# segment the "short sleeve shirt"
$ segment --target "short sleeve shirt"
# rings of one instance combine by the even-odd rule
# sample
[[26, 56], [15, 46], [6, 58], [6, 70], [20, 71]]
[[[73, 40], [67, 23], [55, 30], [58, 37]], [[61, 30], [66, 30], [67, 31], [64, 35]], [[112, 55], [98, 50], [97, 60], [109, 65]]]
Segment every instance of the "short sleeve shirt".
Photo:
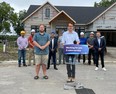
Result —
[[94, 45], [94, 39], [96, 38], [88, 38], [87, 43], [91, 45]]
[[[40, 46], [44, 46], [49, 40], [50, 42], [50, 38], [49, 34], [45, 33], [43, 35], [38, 32], [38, 33], [35, 34], [33, 40], [34, 41], [36, 41]], [[35, 54], [38, 55], [47, 55], [49, 52], [49, 47], [47, 47], [43, 50], [42, 50], [39, 48], [35, 46], [34, 49]]]
[[33, 44], [33, 38], [31, 34], [28, 39], [28, 42], [30, 42], [32, 45], [30, 45], [29, 44], [29, 48], [33, 48], [33, 46], [31, 46], [35, 44]]
[[62, 37], [61, 35], [58, 39], [59, 44], [60, 48], [63, 48], [62, 41]]

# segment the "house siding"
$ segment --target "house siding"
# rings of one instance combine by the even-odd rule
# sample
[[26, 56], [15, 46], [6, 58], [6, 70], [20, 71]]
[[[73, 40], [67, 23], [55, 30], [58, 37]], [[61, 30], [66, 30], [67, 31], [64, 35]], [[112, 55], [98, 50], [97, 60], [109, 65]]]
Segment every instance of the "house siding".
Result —
[[[47, 3], [48, 4], [46, 4], [40, 9], [30, 17], [24, 22], [25, 25], [24, 26], [25, 32], [26, 30], [28, 35], [29, 34], [31, 29], [31, 25], [35, 25], [39, 26], [39, 24], [45, 24], [46, 28], [46, 30], [49, 34], [51, 31], [50, 27], [49, 22], [52, 18], [58, 14], [58, 10], [57, 12], [56, 9], [54, 7]], [[49, 8], [50, 10], [50, 17], [48, 18], [45, 17], [45, 12], [46, 8]]]
[[116, 5], [104, 14], [98, 19], [93, 23], [93, 31], [97, 31], [97, 29], [104, 29], [109, 30], [107, 29], [112, 29], [116, 30]]

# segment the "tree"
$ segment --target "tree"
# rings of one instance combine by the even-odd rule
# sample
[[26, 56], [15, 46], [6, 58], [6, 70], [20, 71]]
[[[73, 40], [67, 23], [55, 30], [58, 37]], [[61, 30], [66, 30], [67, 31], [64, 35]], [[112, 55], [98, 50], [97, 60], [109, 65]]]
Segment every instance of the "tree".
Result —
[[116, 2], [116, 0], [102, 0], [98, 3], [96, 2], [94, 3], [94, 7], [108, 7], [112, 5], [112, 4]]
[[16, 26], [17, 19], [17, 15], [14, 11], [14, 10], [10, 5], [5, 2], [1, 2], [3, 3], [0, 3], [0, 32], [3, 30], [8, 31], [6, 32], [10, 31], [10, 25], [12, 24], [13, 27]]
[[23, 27], [22, 20], [25, 18], [26, 12], [27, 14], [26, 10], [23, 10], [19, 11], [18, 15], [17, 26], [14, 28], [17, 34], [20, 35], [20, 31], [24, 30], [24, 25]]

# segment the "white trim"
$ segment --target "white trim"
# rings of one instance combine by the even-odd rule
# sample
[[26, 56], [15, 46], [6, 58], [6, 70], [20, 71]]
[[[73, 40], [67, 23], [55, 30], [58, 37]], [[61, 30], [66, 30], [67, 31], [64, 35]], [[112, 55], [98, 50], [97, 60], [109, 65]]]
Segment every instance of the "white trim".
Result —
[[30, 14], [24, 19], [23, 18], [22, 23], [25, 21], [31, 16], [39, 10], [45, 5], [48, 3], [57, 11], [60, 12], [59, 10], [48, 1], [46, 2], [35, 10], [35, 11]]
[[88, 25], [94, 22], [95, 21], [104, 14], [109, 10], [116, 5], [116, 3], [113, 4], [108, 8], [99, 15], [94, 19], [90, 22], [86, 24]]
[[51, 22], [51, 21], [55, 19], [57, 17], [62, 13], [64, 13], [68, 18], [69, 16], [70, 20], [72, 20], [75, 24], [76, 22], [76, 21], [72, 19], [66, 12], [62, 10], [61, 12], [60, 12], [49, 21], [50, 24]]
[[76, 26], [80, 25], [84, 26], [88, 24], [80, 24], [76, 23], [75, 25], [78, 25]]

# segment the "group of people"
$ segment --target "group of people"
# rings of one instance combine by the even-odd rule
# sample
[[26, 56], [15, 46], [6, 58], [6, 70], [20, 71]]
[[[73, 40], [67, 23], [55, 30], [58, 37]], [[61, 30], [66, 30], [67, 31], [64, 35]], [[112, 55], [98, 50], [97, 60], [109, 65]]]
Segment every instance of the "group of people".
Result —
[[[93, 32], [90, 33], [90, 37], [88, 38], [89, 39], [85, 38], [84, 32], [81, 32], [80, 35], [80, 39], [79, 37], [77, 33], [77, 32], [74, 31], [74, 26], [72, 23], [68, 23], [67, 31], [65, 32], [61, 32], [59, 35], [59, 39], [55, 38], [55, 32], [51, 32], [50, 36], [49, 34], [45, 32], [45, 26], [42, 24], [39, 25], [39, 32], [37, 33], [36, 34], [34, 29], [31, 30], [31, 34], [28, 38], [28, 40], [25, 36], [26, 31], [21, 31], [21, 36], [17, 38], [18, 52], [18, 66], [21, 67], [21, 61], [23, 58], [23, 66], [27, 66], [25, 59], [26, 57], [26, 48], [29, 47], [28, 60], [28, 66], [30, 66], [32, 60], [31, 59], [33, 56], [33, 65], [36, 65], [36, 74], [34, 78], [35, 79], [39, 79], [40, 66], [41, 67], [42, 65], [43, 75], [44, 75], [43, 77], [44, 79], [48, 79], [47, 73], [46, 70], [48, 70], [50, 67], [50, 61], [52, 61], [55, 70], [59, 70], [58, 69], [56, 66], [57, 59], [56, 58], [57, 48], [59, 52], [59, 58], [58, 60], [60, 65], [62, 61], [61, 57], [63, 57], [63, 64], [67, 63], [66, 64], [66, 66], [68, 77], [67, 83], [68, 82], [74, 82], [75, 80], [75, 64], [72, 63], [75, 62], [76, 58], [80, 63], [81, 54], [77, 55], [64, 54], [64, 45], [69, 44], [86, 45], [88, 45], [89, 49], [88, 58], [88, 64], [91, 65], [91, 56], [93, 57], [93, 61], [96, 66], [95, 70], [98, 70], [99, 68], [99, 55], [101, 58], [102, 69], [105, 71], [106, 71], [106, 69], [104, 65], [104, 52], [106, 45], [105, 39], [101, 38], [101, 33], [99, 32], [96, 33], [96, 37]], [[84, 54], [83, 57], [83, 63], [85, 63], [86, 58]]]

